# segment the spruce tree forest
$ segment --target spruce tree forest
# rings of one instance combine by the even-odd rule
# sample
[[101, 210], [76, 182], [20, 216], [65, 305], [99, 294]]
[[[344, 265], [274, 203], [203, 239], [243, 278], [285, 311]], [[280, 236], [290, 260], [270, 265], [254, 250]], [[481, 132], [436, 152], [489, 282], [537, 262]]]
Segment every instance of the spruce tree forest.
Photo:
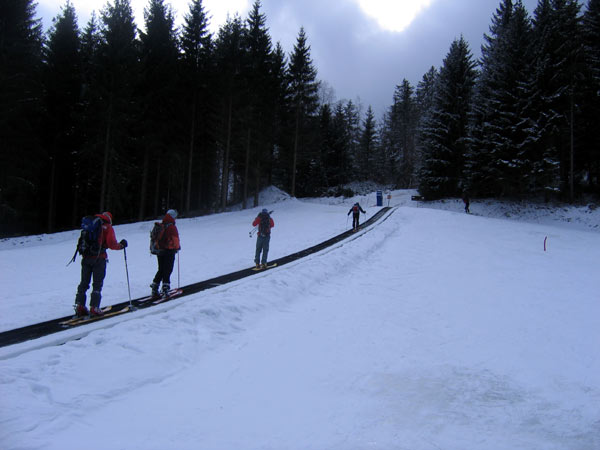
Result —
[[246, 19], [234, 15], [213, 35], [201, 0], [191, 0], [182, 25], [176, 28], [172, 10], [167, 0], [148, 0], [143, 25], [135, 23], [129, 0], [110, 0], [81, 30], [75, 8], [67, 1], [47, 31], [43, 31], [34, 0], [4, 0], [0, 4], [0, 230], [2, 236], [56, 231], [78, 227], [82, 216], [110, 209], [118, 223], [158, 217], [168, 207], [188, 216], [220, 211], [232, 204], [254, 207], [261, 189], [272, 184], [296, 197], [346, 194], [345, 184], [354, 181], [373, 181], [392, 188], [416, 188], [425, 199], [456, 197], [468, 192], [471, 197], [557, 200], [571, 202], [600, 194], [600, 97], [600, 0], [541, 0], [530, 14], [519, 0], [501, 0], [491, 20], [478, 61], [462, 36], [451, 43], [441, 67], [431, 67], [415, 87], [401, 75], [387, 112], [377, 119], [370, 107], [331, 98], [311, 58], [310, 38], [301, 27], [293, 48], [287, 53], [269, 34], [266, 16], [256, 0]]

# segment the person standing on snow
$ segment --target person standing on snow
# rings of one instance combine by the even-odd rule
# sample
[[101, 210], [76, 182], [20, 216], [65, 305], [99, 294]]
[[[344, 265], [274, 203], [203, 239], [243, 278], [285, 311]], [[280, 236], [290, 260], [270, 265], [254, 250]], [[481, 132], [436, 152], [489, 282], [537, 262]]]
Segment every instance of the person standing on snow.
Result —
[[[262, 268], [266, 268], [269, 249], [271, 230], [274, 226], [274, 222], [267, 209], [263, 209], [254, 220], [252, 224], [254, 227], [258, 226], [255, 257], [254, 261], [257, 268], [260, 268], [262, 263]], [[261, 251], [262, 253], [262, 261], [261, 258]]]
[[[106, 249], [121, 250], [127, 247], [127, 241], [124, 239], [119, 242], [117, 242], [114, 230], [112, 226], [112, 215], [110, 212], [94, 215], [102, 220], [101, 230], [98, 238], [99, 250], [98, 254], [86, 255], [82, 255], [81, 266], [81, 280], [77, 290], [75, 301], [75, 314], [80, 317], [85, 315], [98, 316], [103, 314], [100, 308], [101, 296], [101, 292], [106, 272], [106, 267], [108, 260]], [[90, 298], [90, 311], [86, 306], [86, 293], [90, 284], [92, 280], [92, 292]]]
[[362, 212], [362, 213], [366, 214], [366, 213], [362, 208], [358, 202], [356, 202], [350, 209], [347, 215], [353, 214], [353, 231], [357, 231], [359, 226], [360, 213]]
[[175, 255], [181, 248], [178, 230], [175, 224], [175, 220], [179, 213], [173, 209], [169, 209], [162, 220], [163, 231], [158, 240], [158, 250], [157, 255], [158, 269], [150, 286], [151, 287], [153, 296], [159, 296], [159, 287], [162, 281], [162, 294], [167, 297], [170, 290], [170, 278], [174, 267]]
[[469, 214], [470, 212], [470, 200], [469, 196], [468, 191], [464, 191], [463, 194], [462, 199], [464, 203], [465, 207], [465, 213]]

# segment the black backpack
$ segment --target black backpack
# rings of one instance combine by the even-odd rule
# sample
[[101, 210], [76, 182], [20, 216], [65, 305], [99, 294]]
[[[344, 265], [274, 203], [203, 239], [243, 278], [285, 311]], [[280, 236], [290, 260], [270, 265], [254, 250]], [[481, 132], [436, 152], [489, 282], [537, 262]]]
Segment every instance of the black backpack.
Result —
[[261, 212], [259, 216], [260, 216], [260, 220], [259, 227], [258, 231], [261, 236], [268, 236], [270, 233], [270, 215], [267, 213]]

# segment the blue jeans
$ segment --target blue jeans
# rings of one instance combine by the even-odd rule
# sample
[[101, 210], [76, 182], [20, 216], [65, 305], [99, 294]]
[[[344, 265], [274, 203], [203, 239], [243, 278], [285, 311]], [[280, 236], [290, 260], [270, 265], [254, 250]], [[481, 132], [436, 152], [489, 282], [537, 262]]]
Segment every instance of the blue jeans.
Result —
[[[257, 235], [256, 247], [255, 260], [254, 260], [256, 264], [263, 263], [261, 264], [266, 264], [269, 250], [270, 235], [265, 236]], [[262, 262], [261, 259], [261, 251], [262, 253]]]

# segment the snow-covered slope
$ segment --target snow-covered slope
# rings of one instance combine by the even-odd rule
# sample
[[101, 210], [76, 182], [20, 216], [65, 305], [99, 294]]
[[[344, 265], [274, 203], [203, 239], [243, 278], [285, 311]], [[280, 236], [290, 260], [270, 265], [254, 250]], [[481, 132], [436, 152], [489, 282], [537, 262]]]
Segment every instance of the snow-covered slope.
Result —
[[[587, 220], [555, 223], [556, 213], [526, 217], [527, 222], [483, 217], [497, 206], [473, 203], [474, 215], [465, 215], [458, 201], [426, 205], [409, 201], [411, 192], [392, 192], [391, 204], [399, 206], [389, 218], [353, 240], [295, 263], [148, 310], [143, 315], [90, 332], [78, 340], [16, 354], [13, 348], [0, 349], [0, 449], [76, 449], [162, 449], [590, 449], [600, 448], [600, 337], [597, 274], [600, 236], [593, 224], [597, 211], [579, 213]], [[0, 269], [10, 289], [0, 302], [0, 327], [4, 330], [69, 313], [78, 277], [78, 264], [67, 267], [77, 232], [1, 242]], [[255, 241], [247, 237], [257, 209], [178, 221], [183, 247], [180, 258], [180, 281], [182, 285], [251, 265]], [[347, 229], [347, 210], [358, 199], [370, 215], [376, 211], [374, 194], [344, 201], [329, 199], [306, 201], [284, 198], [264, 205], [275, 210], [271, 255], [273, 259], [319, 242]], [[117, 238], [127, 238], [132, 297], [146, 294], [156, 263], [147, 250], [150, 223], [116, 226]], [[104, 292], [104, 304], [123, 300], [127, 294], [123, 254], [112, 251]]]

